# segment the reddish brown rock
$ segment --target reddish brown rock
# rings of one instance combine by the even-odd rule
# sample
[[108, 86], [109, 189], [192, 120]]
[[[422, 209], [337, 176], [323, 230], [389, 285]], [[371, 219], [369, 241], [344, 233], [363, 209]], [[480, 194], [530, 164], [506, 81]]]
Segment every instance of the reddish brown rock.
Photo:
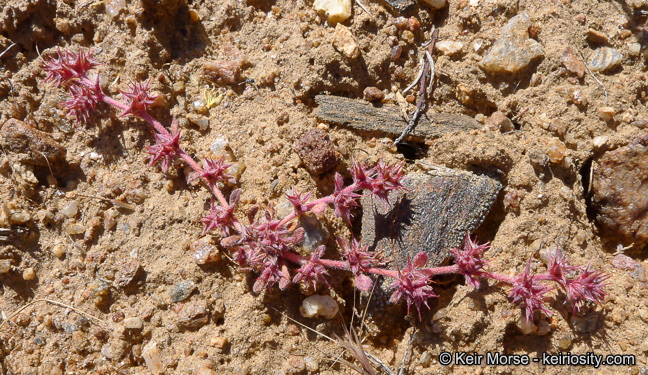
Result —
[[570, 72], [576, 75], [580, 78], [584, 77], [585, 69], [585, 65], [580, 57], [576, 55], [576, 54], [572, 48], [568, 46], [563, 53], [562, 58], [561, 56], [561, 61], [564, 67]]
[[305, 167], [313, 174], [318, 175], [326, 172], [336, 167], [339, 161], [338, 155], [326, 132], [317, 128], [311, 130], [304, 135], [295, 143], [294, 147], [301, 159]]
[[494, 130], [498, 130], [503, 133], [505, 133], [514, 130], [515, 128], [512, 122], [500, 111], [496, 111], [487, 119], [485, 124], [488, 129]]
[[592, 190], [593, 194], [592, 202], [597, 212], [596, 220], [602, 229], [606, 239], [626, 245], [634, 244], [635, 248], [639, 248], [648, 244], [648, 149], [643, 143], [634, 143], [606, 153], [593, 165]]
[[364, 89], [363, 94], [365, 100], [370, 101], [381, 101], [385, 96], [384, 92], [379, 89], [375, 87], [368, 87]]
[[186, 304], [178, 314], [177, 324], [179, 328], [186, 329], [195, 330], [208, 323], [209, 319], [209, 312], [207, 306], [207, 302], [203, 300]]
[[220, 85], [235, 84], [239, 82], [240, 78], [240, 73], [242, 69], [244, 61], [240, 58], [235, 60], [227, 61], [208, 61], [203, 64], [203, 74], [205, 78]]

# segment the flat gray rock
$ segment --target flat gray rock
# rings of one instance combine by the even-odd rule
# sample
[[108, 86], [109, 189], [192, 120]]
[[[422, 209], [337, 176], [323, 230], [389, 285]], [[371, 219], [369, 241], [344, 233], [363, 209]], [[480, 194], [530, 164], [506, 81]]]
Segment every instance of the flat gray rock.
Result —
[[502, 187], [498, 181], [486, 176], [480, 176], [467, 172], [446, 169], [428, 174], [416, 174], [408, 176], [403, 183], [410, 191], [393, 192], [390, 196], [391, 205], [387, 207], [380, 201], [368, 196], [362, 198], [363, 215], [362, 220], [362, 243], [375, 251], [381, 251], [401, 269], [405, 266], [408, 256], [413, 258], [420, 250], [428, 254], [428, 265], [440, 265], [451, 256], [450, 249], [462, 245], [467, 231], [471, 232], [480, 225], [488, 213]]

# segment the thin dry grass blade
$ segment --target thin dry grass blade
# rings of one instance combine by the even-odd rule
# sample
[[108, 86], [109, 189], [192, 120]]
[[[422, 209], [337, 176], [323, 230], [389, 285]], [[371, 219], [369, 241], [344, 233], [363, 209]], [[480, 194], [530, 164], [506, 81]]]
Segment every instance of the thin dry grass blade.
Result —
[[344, 325], [345, 334], [344, 338], [342, 338], [335, 336], [338, 345], [344, 349], [361, 364], [362, 368], [359, 367], [345, 360], [341, 359], [339, 361], [348, 367], [362, 375], [377, 375], [377, 373], [372, 366], [362, 346], [362, 344], [352, 326], [350, 332]]

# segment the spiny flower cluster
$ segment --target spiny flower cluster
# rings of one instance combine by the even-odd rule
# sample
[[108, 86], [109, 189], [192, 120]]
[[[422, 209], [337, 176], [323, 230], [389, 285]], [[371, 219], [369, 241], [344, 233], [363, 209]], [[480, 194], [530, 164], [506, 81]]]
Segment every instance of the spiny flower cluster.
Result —
[[484, 252], [490, 248], [488, 244], [479, 245], [467, 235], [463, 249], [451, 249], [456, 264], [450, 266], [426, 268], [427, 256], [423, 251], [410, 260], [402, 270], [388, 267], [388, 261], [379, 254], [371, 251], [356, 239], [337, 239], [344, 260], [325, 259], [326, 247], [320, 246], [309, 256], [302, 256], [297, 250], [304, 238], [305, 230], [297, 225], [299, 216], [310, 214], [320, 214], [331, 206], [335, 216], [351, 224], [354, 209], [359, 207], [359, 198], [365, 193], [388, 205], [390, 193], [397, 190], [404, 190], [402, 164], [392, 166], [381, 162], [371, 168], [354, 161], [350, 170], [353, 182], [347, 186], [342, 175], [336, 173], [332, 195], [312, 200], [312, 192], [301, 193], [293, 190], [285, 195], [294, 208], [292, 213], [282, 218], [277, 218], [271, 206], [262, 211], [258, 205], [248, 209], [247, 224], [239, 220], [236, 215], [241, 189], [232, 190], [228, 201], [218, 186], [223, 182], [235, 182], [227, 172], [230, 165], [222, 159], [205, 159], [201, 166], [180, 147], [180, 131], [177, 120], [173, 119], [170, 131], [147, 113], [147, 108], [154, 105], [156, 97], [148, 92], [150, 81], [131, 83], [126, 91], [121, 91], [124, 102], [117, 101], [103, 93], [98, 75], [93, 79], [88, 78], [88, 72], [100, 64], [92, 58], [92, 52], [59, 51], [44, 62], [47, 80], [67, 89], [70, 97], [62, 106], [79, 120], [86, 121], [99, 102], [104, 102], [121, 110], [120, 116], [132, 116], [146, 121], [152, 128], [155, 144], [147, 148], [151, 165], [159, 162], [166, 173], [178, 157], [193, 169], [189, 179], [201, 179], [216, 198], [206, 216], [200, 219], [204, 226], [203, 234], [215, 233], [221, 237], [221, 245], [232, 253], [234, 261], [242, 268], [259, 274], [252, 290], [257, 293], [276, 286], [283, 290], [293, 283], [302, 283], [315, 290], [321, 284], [328, 285], [327, 277], [329, 268], [347, 270], [355, 276], [356, 287], [364, 291], [371, 290], [373, 276], [391, 277], [392, 302], [406, 300], [408, 312], [413, 304], [420, 315], [421, 306], [428, 306], [428, 299], [437, 297], [430, 284], [434, 275], [459, 274], [464, 276], [467, 284], [478, 289], [482, 279], [491, 279], [511, 285], [509, 300], [525, 309], [526, 320], [531, 320], [535, 311], [552, 314], [544, 304], [548, 294], [555, 289], [548, 286], [547, 282], [555, 282], [571, 302], [575, 313], [586, 302], [600, 303], [606, 295], [604, 289], [610, 276], [591, 268], [591, 263], [584, 267], [571, 266], [559, 248], [551, 255], [546, 274], [530, 275], [530, 259], [521, 275], [509, 276], [487, 271], [489, 264], [484, 258]]

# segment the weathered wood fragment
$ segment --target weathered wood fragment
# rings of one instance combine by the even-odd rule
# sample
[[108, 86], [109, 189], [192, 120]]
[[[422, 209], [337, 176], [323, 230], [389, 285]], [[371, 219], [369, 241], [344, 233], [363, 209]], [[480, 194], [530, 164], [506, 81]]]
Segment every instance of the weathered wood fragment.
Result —
[[390, 204], [388, 208], [380, 201], [367, 196], [362, 198], [363, 215], [362, 220], [362, 242], [372, 250], [381, 251], [391, 260], [402, 269], [406, 264], [408, 256], [412, 257], [421, 251], [426, 252], [429, 258], [428, 265], [439, 265], [451, 256], [450, 249], [462, 245], [467, 231], [471, 232], [481, 224], [495, 201], [502, 186], [499, 182], [486, 176], [479, 176], [471, 173], [447, 169], [442, 171], [435, 171], [433, 175], [415, 174], [407, 177], [403, 184], [410, 190], [406, 192], [393, 192], [390, 196]]
[[[319, 107], [313, 113], [319, 120], [335, 124], [342, 125], [365, 132], [379, 132], [399, 136], [407, 125], [407, 121], [403, 118], [399, 106], [370, 103], [363, 100], [353, 99], [330, 95], [319, 95], [314, 98]], [[449, 133], [464, 132], [480, 128], [481, 124], [474, 119], [464, 115], [441, 113], [428, 113], [421, 116], [416, 127], [409, 137], [416, 139], [437, 138]]]

